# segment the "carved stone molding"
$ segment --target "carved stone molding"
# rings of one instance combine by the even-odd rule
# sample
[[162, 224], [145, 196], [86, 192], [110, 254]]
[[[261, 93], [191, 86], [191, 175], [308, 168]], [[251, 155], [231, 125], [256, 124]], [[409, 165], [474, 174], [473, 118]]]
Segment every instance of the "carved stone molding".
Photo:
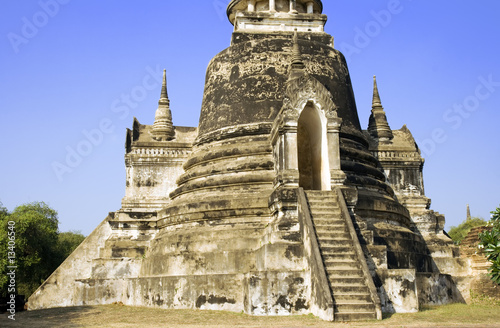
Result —
[[323, 111], [327, 118], [337, 118], [337, 107], [333, 101], [331, 93], [326, 88], [326, 87], [313, 77], [307, 74], [303, 74], [297, 78], [288, 81], [286, 89], [286, 95], [284, 101], [283, 113], [287, 116], [293, 116], [298, 119], [302, 111], [308, 102], [312, 102], [319, 110]]

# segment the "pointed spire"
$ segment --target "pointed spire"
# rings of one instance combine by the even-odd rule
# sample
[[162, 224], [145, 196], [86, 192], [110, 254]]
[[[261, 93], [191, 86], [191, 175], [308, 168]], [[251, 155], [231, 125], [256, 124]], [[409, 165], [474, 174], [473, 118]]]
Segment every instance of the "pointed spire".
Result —
[[166, 69], [164, 69], [163, 76], [163, 81], [162, 86], [161, 95], [160, 99], [166, 99], [168, 100], [167, 84]]
[[295, 29], [293, 37], [292, 56], [292, 61], [290, 66], [289, 75], [289, 80], [292, 80], [297, 78], [305, 74], [305, 65], [303, 61], [302, 56], [298, 42], [298, 38], [297, 29]]
[[382, 106], [378, 89], [377, 83], [376, 76], [374, 76], [374, 81], [373, 98], [372, 107], [378, 106]]
[[170, 102], [168, 98], [167, 85], [166, 70], [164, 70], [163, 78], [163, 82], [161, 92], [158, 108], [155, 115], [155, 121], [153, 125], [152, 135], [155, 140], [162, 141], [166, 141], [174, 139], [175, 135], [175, 131], [173, 126], [171, 110], [170, 109]]
[[470, 208], [469, 204], [467, 204], [467, 219], [465, 220], [470, 221], [472, 219], [471, 215]]
[[372, 110], [369, 122], [368, 130], [370, 134], [373, 137], [383, 142], [387, 142], [393, 139], [393, 134], [387, 120], [386, 114], [384, 111], [380, 98], [380, 96], [377, 84], [376, 76], [374, 76], [373, 98], [372, 105]]

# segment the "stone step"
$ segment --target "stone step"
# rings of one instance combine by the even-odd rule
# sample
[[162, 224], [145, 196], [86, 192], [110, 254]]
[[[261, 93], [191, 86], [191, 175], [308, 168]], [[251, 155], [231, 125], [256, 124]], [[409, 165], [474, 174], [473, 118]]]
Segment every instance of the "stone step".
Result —
[[354, 284], [348, 285], [346, 284], [341, 286], [337, 285], [335, 285], [331, 282], [330, 282], [332, 289], [333, 295], [340, 294], [360, 294], [369, 292], [368, 287], [363, 284]]
[[307, 191], [306, 192], [307, 196], [310, 197], [314, 198], [321, 197], [326, 197], [331, 198], [335, 195], [328, 191], [327, 192], [323, 191], [315, 190], [309, 190]]
[[340, 226], [343, 226], [345, 230], [345, 221], [341, 219], [329, 218], [315, 218], [314, 220], [313, 218], [314, 227], [317, 228], [321, 228], [325, 227], [326, 228], [334, 226], [338, 228], [340, 228]]
[[321, 247], [326, 246], [324, 247], [333, 246], [338, 246], [349, 247], [353, 247], [353, 244], [351, 239], [344, 239], [338, 238], [340, 239], [318, 239], [320, 246]]
[[330, 199], [309, 199], [308, 204], [309, 202], [310, 207], [313, 209], [324, 207], [333, 208], [339, 209], [339, 205], [334, 201], [333, 201]]
[[308, 195], [307, 198], [309, 203], [317, 204], [320, 203], [327, 203], [332, 205], [333, 206], [338, 206], [336, 199], [335, 199], [330, 196], [314, 196]]
[[321, 218], [326, 219], [324, 218], [333, 219], [339, 219], [343, 220], [342, 214], [338, 212], [330, 209], [331, 210], [317, 211], [311, 211], [312, 219]]
[[352, 240], [347, 232], [339, 231], [335, 231], [331, 230], [331, 231], [319, 229], [320, 230], [315, 232], [319, 241], [324, 241], [326, 242], [331, 240], [332, 241], [349, 241], [352, 245]]
[[471, 266], [472, 269], [481, 270], [488, 270], [491, 266], [492, 265], [488, 262], [486, 263], [473, 263]]
[[329, 211], [323, 211], [311, 212], [311, 213], [313, 220], [318, 219], [319, 219], [340, 220], [344, 222], [344, 220], [341, 214], [331, 210], [327, 210]]
[[354, 257], [342, 259], [339, 259], [330, 257], [326, 257], [324, 260], [325, 265], [327, 268], [331, 268], [333, 269], [337, 268], [342, 269], [359, 269], [359, 265], [357, 262]]
[[335, 201], [334, 195], [330, 194], [318, 193], [312, 192], [312, 193], [308, 191], [309, 192], [306, 192], [308, 200], [327, 199], [333, 201]]
[[311, 212], [313, 221], [318, 220], [337, 220], [341, 222], [345, 222], [345, 221], [341, 215], [342, 214], [330, 212], [324, 212], [320, 213], [316, 212], [317, 213], [312, 213]]
[[311, 200], [311, 198], [308, 203], [309, 203], [311, 209], [324, 208], [333, 208], [339, 210], [340, 210], [340, 208], [338, 204], [330, 199], [318, 200], [320, 199], [315, 199]]
[[321, 204], [317, 203], [319, 204], [315, 204], [311, 205], [310, 203], [310, 209], [312, 214], [317, 213], [326, 213], [324, 212], [331, 213], [335, 213], [336, 215], [340, 215], [341, 213], [341, 211], [339, 207], [333, 206], [326, 204]]
[[333, 195], [312, 195], [308, 194], [307, 197], [309, 202], [320, 201], [320, 200], [325, 201], [331, 202], [335, 204], [336, 204], [336, 199], [331, 196]]
[[339, 231], [343, 231], [347, 232], [344, 221], [339, 219], [336, 219], [332, 220], [324, 221], [320, 220], [316, 220], [314, 223], [316, 230], [320, 230], [322, 229], [325, 231], [329, 231], [334, 230]]
[[340, 291], [344, 291], [348, 290], [352, 287], [360, 287], [367, 288], [365, 284], [365, 280], [364, 277], [360, 276], [329, 276], [329, 280], [332, 287], [333, 288]]
[[349, 313], [353, 313], [364, 312], [362, 313], [374, 311], [375, 313], [375, 307], [373, 303], [372, 302], [360, 301], [343, 301], [341, 302], [335, 302], [335, 307], [338, 312], [339, 313], [343, 313], [347, 312]]
[[355, 256], [356, 255], [354, 251], [353, 247], [347, 246], [341, 246], [327, 245], [329, 246], [320, 247], [321, 253], [325, 255], [326, 256], [333, 255], [335, 258], [335, 255], [347, 254]]
[[344, 239], [351, 240], [350, 235], [347, 231], [343, 230], [339, 230], [335, 231], [331, 230], [330, 231], [321, 229], [316, 229], [316, 234], [319, 239], [325, 239], [323, 240], [333, 239], [337, 240]]
[[327, 268], [327, 272], [330, 279], [352, 279], [350, 280], [357, 279], [363, 279], [363, 273], [361, 269], [343, 268]]
[[335, 313], [335, 321], [342, 322], [362, 321], [375, 320], [377, 319], [375, 311], [371, 312], [372, 311], [368, 311], [366, 312], [351, 312]]
[[345, 225], [343, 226], [339, 225], [342, 223], [338, 222], [335, 222], [330, 224], [326, 222], [322, 222], [318, 223], [320, 224], [316, 223], [314, 225], [316, 232], [346, 232]]
[[326, 246], [343, 246], [348, 247], [353, 245], [352, 240], [344, 237], [334, 238], [324, 237], [322, 238], [318, 238], [318, 242], [321, 243], [323, 242], [323, 245]]
[[312, 212], [323, 212], [327, 210], [329, 211], [333, 211], [339, 214], [341, 213], [340, 208], [327, 203], [318, 203], [316, 204], [309, 204]]
[[340, 292], [336, 293], [333, 294], [335, 302], [352, 302], [354, 301], [359, 302], [363, 302], [368, 303], [372, 302], [371, 294], [367, 291], [361, 291], [357, 293], [352, 292], [344, 293]]
[[340, 225], [342, 224], [345, 228], [345, 221], [340, 217], [334, 217], [327, 215], [323, 216], [317, 216], [313, 217], [313, 222], [315, 226], [318, 225]]
[[321, 234], [321, 236], [328, 234], [333, 234], [335, 235], [341, 233], [341, 234], [346, 233], [345, 230], [340, 230], [338, 226], [331, 226], [325, 225], [323, 226], [316, 226], [316, 235]]
[[338, 261], [347, 261], [355, 263], [357, 262], [357, 257], [354, 252], [355, 251], [353, 251], [349, 253], [333, 254], [323, 253], [322, 255], [324, 260], [326, 263]]
[[341, 210], [337, 208], [323, 207], [321, 208], [313, 208], [311, 211], [312, 216], [314, 217], [318, 215], [322, 215], [326, 214], [328, 215], [340, 217], [341, 215]]
[[350, 239], [350, 233], [347, 232], [345, 226], [344, 227], [340, 227], [340, 225], [336, 223], [331, 225], [325, 224], [321, 223], [323, 224], [318, 225], [314, 224], [315, 228], [316, 234], [320, 234], [325, 236], [327, 238], [329, 233], [332, 236], [336, 236], [340, 234], [342, 234], [347, 237], [347, 235]]

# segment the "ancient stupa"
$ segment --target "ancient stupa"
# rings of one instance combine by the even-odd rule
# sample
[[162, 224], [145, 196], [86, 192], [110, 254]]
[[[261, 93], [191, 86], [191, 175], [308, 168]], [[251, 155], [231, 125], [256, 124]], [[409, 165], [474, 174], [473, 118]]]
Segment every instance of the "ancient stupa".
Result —
[[461, 264], [451, 240], [443, 233], [444, 217], [430, 209], [430, 200], [425, 196], [422, 172], [424, 161], [408, 127], [395, 130], [390, 129], [375, 80], [372, 111], [367, 131], [361, 128], [346, 60], [334, 46], [333, 37], [324, 32], [325, 17], [321, 0], [233, 0], [228, 5], [227, 14], [234, 28], [230, 47], [216, 55], [208, 66], [199, 127], [174, 127], [165, 77], [153, 125], [142, 125], [134, 118], [133, 128], [126, 133], [126, 193], [120, 210], [109, 215], [82, 244], [29, 299], [30, 309], [121, 302], [127, 305], [183, 309], [205, 309], [234, 311], [257, 315], [313, 314], [323, 319], [343, 321], [381, 318], [381, 312], [415, 312], [422, 305], [462, 301], [460, 286]]

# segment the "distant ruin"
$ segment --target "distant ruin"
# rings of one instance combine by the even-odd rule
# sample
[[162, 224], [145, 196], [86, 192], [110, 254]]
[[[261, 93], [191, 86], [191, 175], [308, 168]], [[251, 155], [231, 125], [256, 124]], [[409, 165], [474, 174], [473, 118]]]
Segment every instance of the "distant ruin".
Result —
[[326, 21], [321, 0], [232, 0], [226, 12], [234, 28], [231, 45], [213, 58], [208, 67], [199, 127], [180, 127], [173, 124], [165, 76], [154, 125], [142, 125], [136, 118], [126, 136], [126, 193], [120, 210], [110, 214], [29, 300], [30, 309], [121, 302], [127, 305], [183, 309], [229, 310], [256, 315], [313, 314], [323, 319], [340, 321], [381, 319], [383, 312], [415, 312], [423, 305], [462, 302], [467, 298], [470, 268], [466, 259], [460, 258], [458, 249], [444, 233], [444, 216], [430, 209], [430, 199], [425, 196], [423, 176], [424, 160], [409, 129], [391, 130], [375, 79], [372, 110], [367, 131], [361, 127], [345, 57], [334, 47], [333, 37], [323, 31]]

